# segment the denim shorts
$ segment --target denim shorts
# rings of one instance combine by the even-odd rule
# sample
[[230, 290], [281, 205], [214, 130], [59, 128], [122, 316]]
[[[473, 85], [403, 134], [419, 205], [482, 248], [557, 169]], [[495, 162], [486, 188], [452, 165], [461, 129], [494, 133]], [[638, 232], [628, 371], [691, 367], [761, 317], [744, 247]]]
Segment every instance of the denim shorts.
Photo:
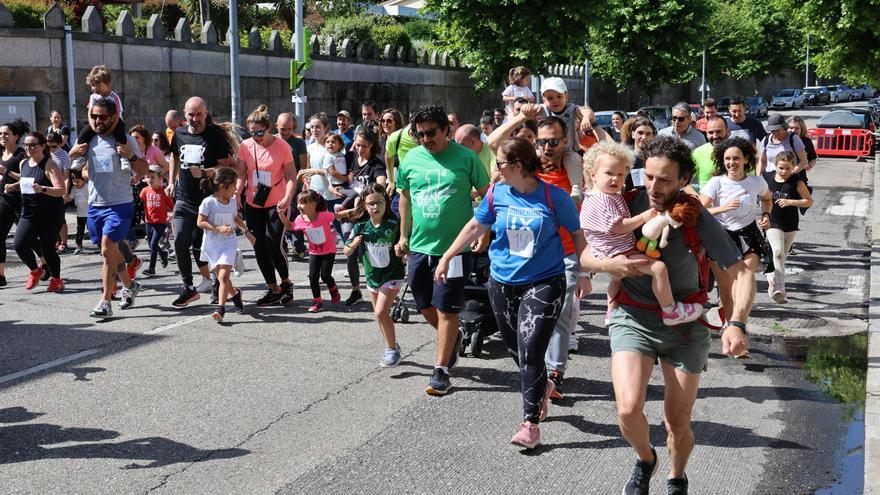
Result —
[[114, 205], [105, 207], [89, 206], [87, 224], [92, 243], [97, 246], [101, 245], [102, 237], [106, 236], [113, 242], [118, 243], [125, 239], [129, 231], [133, 215], [133, 203], [126, 203], [124, 204]]

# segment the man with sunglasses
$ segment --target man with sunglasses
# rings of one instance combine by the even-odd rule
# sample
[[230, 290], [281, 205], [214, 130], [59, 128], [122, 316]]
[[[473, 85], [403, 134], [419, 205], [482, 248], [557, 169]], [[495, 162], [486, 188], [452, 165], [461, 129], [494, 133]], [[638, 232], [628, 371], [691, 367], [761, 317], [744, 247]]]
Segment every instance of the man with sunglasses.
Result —
[[[417, 307], [428, 322], [438, 330], [438, 345], [435, 368], [426, 390], [429, 395], [445, 395], [450, 389], [449, 369], [455, 365], [461, 340], [458, 317], [461, 307], [464, 286], [472, 267], [471, 252], [466, 252], [454, 258], [450, 266], [448, 280], [444, 283], [435, 283], [434, 272], [440, 259], [473, 215], [471, 190], [475, 188], [482, 197], [488, 189], [489, 178], [478, 156], [470, 150], [450, 140], [448, 136], [449, 121], [444, 109], [433, 104], [416, 109], [410, 120], [410, 133], [421, 144], [409, 152], [398, 168], [397, 188], [400, 193], [400, 239], [394, 250], [400, 256], [408, 252], [408, 283]], [[483, 247], [481, 241], [475, 250], [481, 251]]]
[[705, 135], [690, 124], [692, 119], [690, 106], [684, 102], [679, 102], [672, 108], [672, 125], [662, 129], [657, 134], [676, 137], [680, 139], [692, 150], [706, 143]]
[[[206, 103], [202, 98], [194, 96], [187, 101], [183, 110], [187, 125], [176, 128], [171, 142], [172, 160], [169, 183], [167, 190], [168, 195], [176, 199], [173, 220], [176, 260], [183, 283], [183, 289], [172, 305], [181, 309], [199, 298], [199, 292], [209, 292], [212, 288], [208, 264], [200, 258], [203, 231], [196, 226], [199, 204], [210, 194], [199, 185], [201, 180], [212, 175], [215, 168], [236, 166], [226, 132], [211, 121]], [[194, 287], [191, 252], [202, 276], [202, 282]]]
[[[129, 138], [126, 143], [118, 143], [114, 135], [115, 126], [121, 125], [114, 101], [108, 98], [99, 97], [90, 106], [88, 118], [90, 127], [96, 135], [87, 143], [77, 144], [71, 151], [85, 154], [86, 167], [83, 171], [83, 176], [88, 178], [89, 195], [88, 228], [92, 243], [100, 246], [103, 259], [102, 277], [103, 285], [103, 297], [89, 315], [94, 318], [103, 319], [112, 316], [111, 300], [116, 284], [117, 274], [123, 285], [119, 295], [122, 309], [131, 308], [141, 286], [128, 275], [119, 243], [125, 241], [129, 231], [133, 215], [133, 193], [131, 185], [132, 172], [139, 175], [147, 173], [148, 166], [134, 140]], [[126, 158], [131, 164], [130, 170], [122, 168], [121, 158]]]

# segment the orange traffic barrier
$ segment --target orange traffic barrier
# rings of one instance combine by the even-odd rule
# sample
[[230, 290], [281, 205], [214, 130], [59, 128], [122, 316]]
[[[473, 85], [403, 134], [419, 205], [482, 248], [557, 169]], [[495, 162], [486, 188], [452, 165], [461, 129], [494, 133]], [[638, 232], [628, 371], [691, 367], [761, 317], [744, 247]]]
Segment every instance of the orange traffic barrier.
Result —
[[820, 156], [863, 157], [871, 155], [874, 141], [873, 133], [869, 130], [863, 129], [819, 128], [812, 128], [807, 131], [815, 143], [816, 153]]

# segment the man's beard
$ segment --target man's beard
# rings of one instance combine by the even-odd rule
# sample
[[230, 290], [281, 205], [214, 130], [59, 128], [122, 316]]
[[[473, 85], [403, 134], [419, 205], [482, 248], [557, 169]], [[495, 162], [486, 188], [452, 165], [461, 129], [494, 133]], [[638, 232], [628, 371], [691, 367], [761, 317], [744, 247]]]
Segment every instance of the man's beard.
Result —
[[561, 155], [557, 156], [547, 157], [542, 153], [539, 155], [540, 167], [542, 172], [545, 173], [553, 172], [561, 169]]

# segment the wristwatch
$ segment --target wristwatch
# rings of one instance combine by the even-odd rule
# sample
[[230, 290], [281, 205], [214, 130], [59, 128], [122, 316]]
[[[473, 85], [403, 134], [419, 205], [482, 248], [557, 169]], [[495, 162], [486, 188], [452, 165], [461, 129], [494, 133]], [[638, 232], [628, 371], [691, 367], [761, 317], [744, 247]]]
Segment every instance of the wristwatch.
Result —
[[138, 155], [134, 154], [132, 156], [128, 158], [129, 162], [133, 162], [137, 160], [137, 156]]
[[736, 321], [731, 321], [733, 320], [726, 322], [725, 329], [730, 326], [733, 326], [738, 328], [742, 331], [744, 335], [748, 335], [746, 324], [742, 322]]

